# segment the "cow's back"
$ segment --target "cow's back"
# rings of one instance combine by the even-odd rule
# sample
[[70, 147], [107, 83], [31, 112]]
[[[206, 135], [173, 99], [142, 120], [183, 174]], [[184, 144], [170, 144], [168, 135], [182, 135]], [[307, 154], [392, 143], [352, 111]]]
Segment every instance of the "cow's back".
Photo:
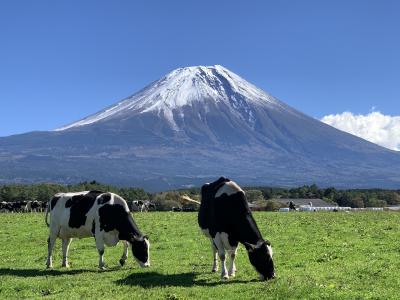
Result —
[[103, 194], [103, 192], [97, 191], [91, 191], [85, 194], [77, 195], [73, 196], [65, 202], [65, 208], [70, 208], [69, 227], [74, 228], [78, 228], [85, 225], [87, 219], [87, 215], [89, 211], [94, 205], [96, 200], [99, 195]]
[[82, 191], [84, 192], [70, 193], [59, 193], [54, 196], [50, 202], [49, 208], [51, 221], [49, 226], [55, 230], [59, 230], [59, 237], [84, 237], [92, 235], [92, 224], [94, 216], [94, 212], [90, 213], [90, 210], [95, 207], [96, 198], [104, 192], [97, 191]]
[[203, 185], [201, 189], [201, 202], [198, 217], [198, 223], [201, 229], [208, 229], [214, 225], [216, 216], [215, 195], [221, 186], [223, 186], [226, 182], [231, 181], [227, 178], [221, 177], [216, 181]]

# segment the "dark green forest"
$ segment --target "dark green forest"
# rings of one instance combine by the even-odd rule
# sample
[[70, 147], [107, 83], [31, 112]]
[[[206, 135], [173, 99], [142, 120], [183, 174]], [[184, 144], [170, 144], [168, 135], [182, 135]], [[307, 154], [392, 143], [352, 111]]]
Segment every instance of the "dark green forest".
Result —
[[49, 201], [53, 195], [59, 192], [72, 192], [90, 190], [109, 191], [120, 195], [127, 200], [145, 199], [149, 199], [151, 195], [140, 188], [122, 188], [110, 185], [102, 184], [95, 181], [83, 182], [73, 185], [47, 184], [34, 184], [30, 185], [26, 184], [13, 184], [0, 186], [0, 201], [12, 202], [17, 201]]
[[[89, 190], [111, 191], [118, 194], [128, 201], [139, 200], [152, 200], [160, 210], [167, 210], [173, 207], [180, 207], [184, 204], [181, 201], [180, 196], [184, 194], [188, 194], [194, 199], [200, 199], [200, 189], [196, 188], [156, 193], [149, 193], [140, 188], [136, 188], [118, 187], [99, 183], [95, 181], [83, 182], [73, 185], [45, 184], [12, 184], [0, 186], [0, 201], [12, 202], [15, 201], [47, 201], [55, 194], [59, 192], [67, 192]], [[244, 187], [249, 202], [257, 203], [263, 206], [275, 207], [273, 200], [279, 198], [303, 198], [308, 199], [319, 198], [335, 205], [355, 207], [382, 207], [390, 205], [400, 205], [400, 190], [366, 189], [356, 189], [340, 190], [333, 187], [325, 188], [320, 188], [315, 185], [305, 185], [300, 187], [294, 188], [256, 187]]]

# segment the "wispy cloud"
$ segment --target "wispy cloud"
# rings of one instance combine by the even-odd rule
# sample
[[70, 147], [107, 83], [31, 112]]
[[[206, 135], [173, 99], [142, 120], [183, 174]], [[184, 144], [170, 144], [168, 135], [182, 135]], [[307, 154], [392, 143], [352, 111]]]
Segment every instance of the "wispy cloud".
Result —
[[395, 116], [385, 115], [380, 112], [374, 111], [374, 107], [369, 114], [363, 115], [356, 115], [350, 112], [344, 112], [340, 114], [333, 114], [325, 116], [321, 119], [321, 121], [336, 128], [360, 137], [377, 144], [390, 149], [400, 151], [400, 116]]

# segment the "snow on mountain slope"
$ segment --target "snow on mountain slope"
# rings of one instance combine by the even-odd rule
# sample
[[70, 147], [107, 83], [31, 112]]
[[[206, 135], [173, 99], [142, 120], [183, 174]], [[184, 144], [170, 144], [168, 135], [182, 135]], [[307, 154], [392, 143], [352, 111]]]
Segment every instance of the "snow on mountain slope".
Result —
[[55, 130], [60, 131], [69, 129], [115, 118], [120, 118], [126, 115], [135, 115], [150, 112], [154, 112], [168, 120], [174, 129], [178, 130], [173, 111], [178, 110], [180, 115], [184, 116], [184, 111], [180, 109], [185, 106], [191, 106], [197, 102], [202, 104], [206, 111], [211, 109], [206, 100], [211, 100], [216, 103], [223, 103], [231, 109], [231, 113], [238, 115], [250, 124], [254, 124], [255, 118], [252, 106], [266, 107], [273, 109], [285, 109], [291, 111], [286, 105], [222, 66], [217, 65], [208, 67], [204, 66], [189, 67], [176, 69], [132, 96], [127, 98], [122, 101], [86, 118]]

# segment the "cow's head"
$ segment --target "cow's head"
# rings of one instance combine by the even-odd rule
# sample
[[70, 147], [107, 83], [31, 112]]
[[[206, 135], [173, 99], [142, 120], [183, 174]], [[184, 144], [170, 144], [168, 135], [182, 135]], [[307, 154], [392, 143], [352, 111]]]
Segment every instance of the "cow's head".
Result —
[[274, 266], [272, 257], [273, 253], [272, 248], [269, 241], [260, 240], [256, 245], [248, 243], [244, 243], [245, 246], [248, 252], [249, 259], [251, 263], [255, 268], [260, 275], [260, 280], [266, 280], [275, 278]]
[[141, 267], [149, 267], [150, 265], [150, 258], [149, 253], [150, 243], [147, 236], [140, 236], [142, 237], [133, 236], [130, 242], [132, 247], [132, 252], [134, 257]]

